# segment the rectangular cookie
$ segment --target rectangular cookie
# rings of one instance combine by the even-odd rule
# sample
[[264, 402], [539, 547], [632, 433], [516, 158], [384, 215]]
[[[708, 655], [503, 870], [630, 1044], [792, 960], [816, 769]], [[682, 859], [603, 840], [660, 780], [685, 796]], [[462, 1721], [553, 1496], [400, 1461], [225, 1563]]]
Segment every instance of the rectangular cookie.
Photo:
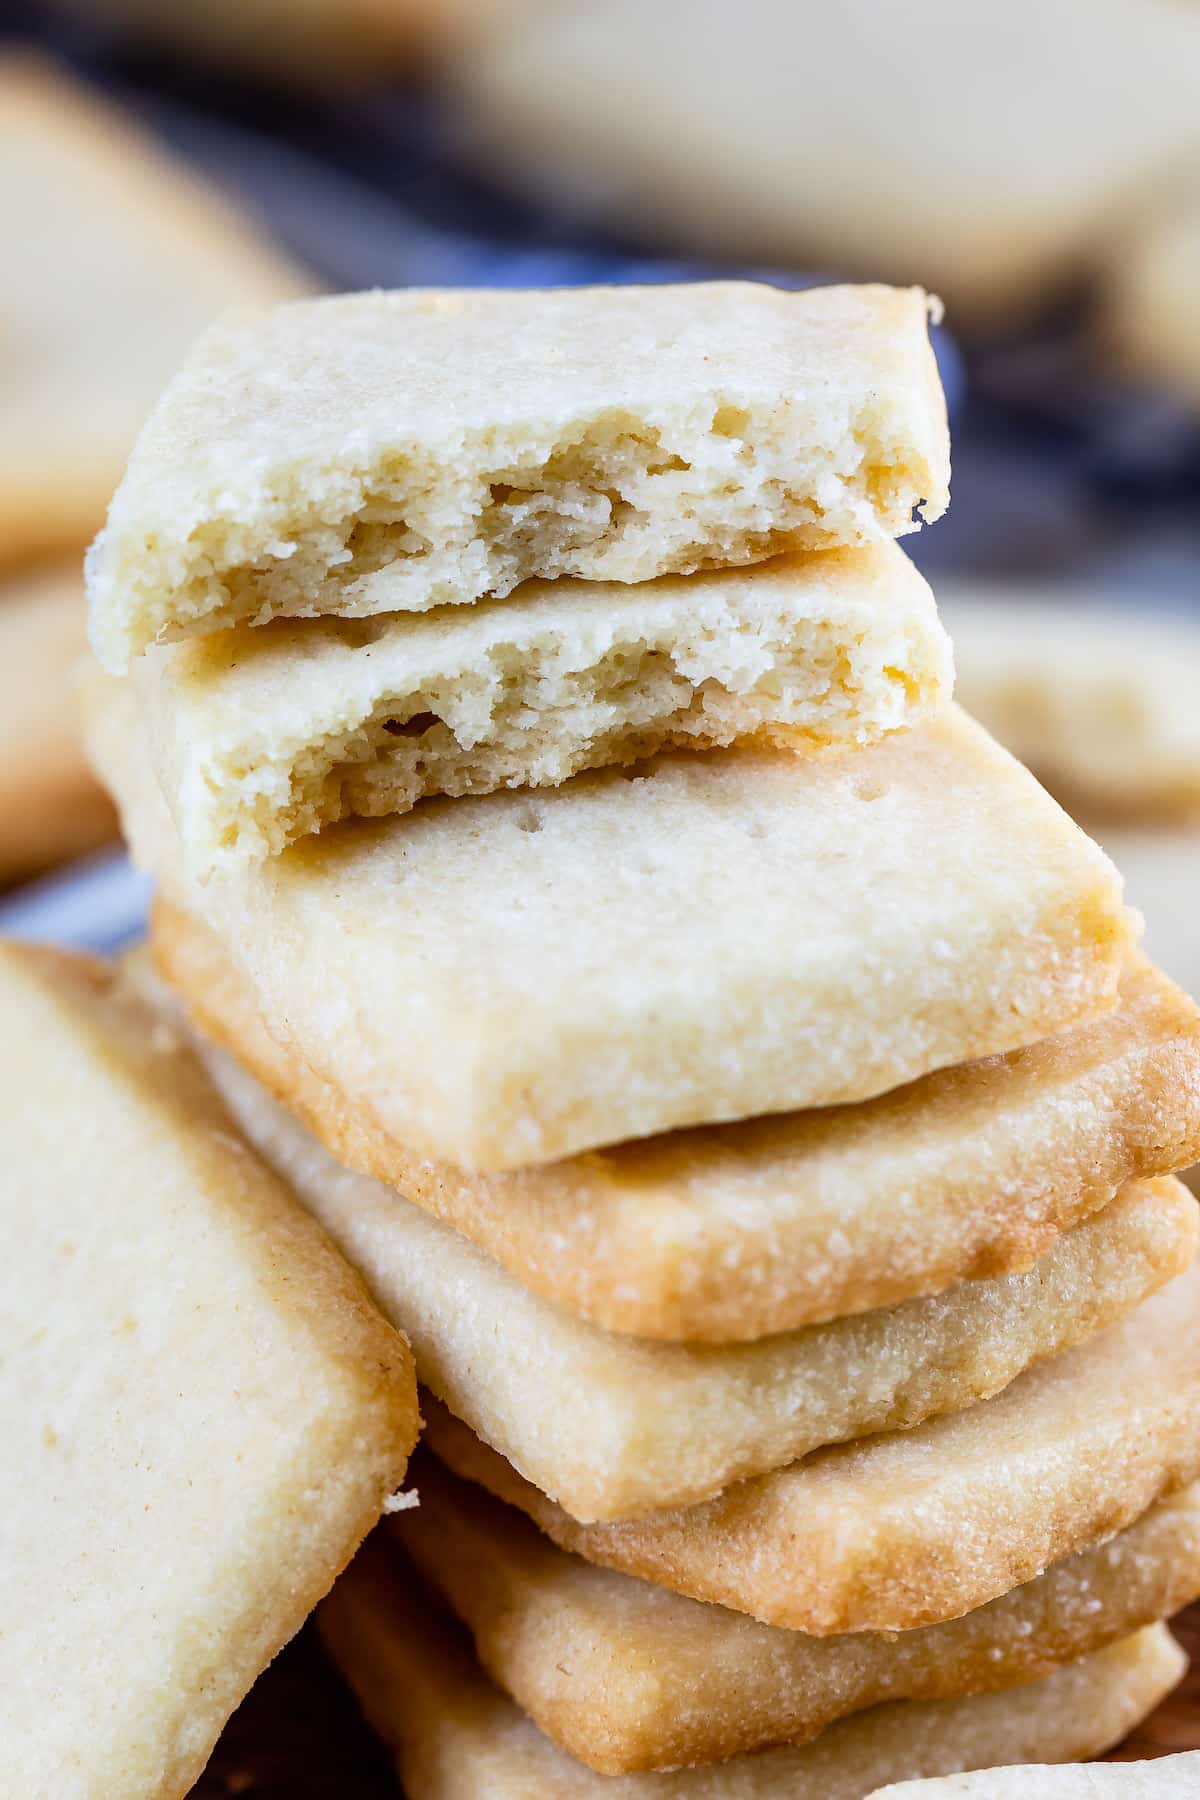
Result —
[[716, 1343], [751, 1340], [1032, 1266], [1070, 1228], [1102, 1206], [1129, 1180], [1159, 1175], [1200, 1160], [1200, 1010], [1137, 952], [1127, 960], [1115, 1010], [1039, 1045], [934, 1074], [873, 1102], [670, 1134], [508, 1174], [474, 1175], [423, 1158], [378, 1128], [263, 1029], [249, 991], [212, 934], [190, 914], [159, 899], [152, 909], [151, 940], [157, 964], [203, 1033], [223, 1045], [347, 1165], [383, 1180], [469, 1238], [528, 1289], [601, 1328], [650, 1339]]
[[1031, 1271], [958, 1285], [947, 1293], [753, 1342], [726, 1346], [665, 1344], [614, 1335], [572, 1318], [528, 1291], [469, 1242], [409, 1203], [395, 1190], [345, 1170], [229, 1059], [209, 1052], [207, 1061], [242, 1129], [316, 1214], [414, 1345], [420, 1380], [575, 1518], [615, 1520], [707, 1500], [730, 1483], [792, 1462], [827, 1444], [912, 1425], [997, 1392], [1029, 1365], [1081, 1341], [1128, 1311], [1191, 1263], [1197, 1240], [1197, 1204], [1178, 1182], [1132, 1183], [1105, 1209], [1066, 1233]]
[[1025, 772], [956, 708], [870, 749], [816, 759], [757, 749], [665, 754], [634, 773], [596, 771], [550, 789], [429, 802], [404, 819], [346, 822], [267, 860], [189, 884], [162, 796], [149, 772], [128, 685], [97, 675], [89, 685], [92, 757], [119, 803], [135, 858], [206, 919], [251, 990], [266, 1027], [369, 1120], [425, 1156], [476, 1170], [509, 1169], [668, 1129], [866, 1098], [937, 1068], [1022, 1046], [1110, 1010], [1136, 922], [1125, 910], [1114, 869]]
[[4, 1627], [0, 1637], [0, 1788], [14, 1796], [134, 1795], [173, 1800], [193, 1785], [227, 1716], [341, 1570], [400, 1482], [419, 1427], [411, 1354], [313, 1220], [240, 1138], [228, 1113], [184, 1042], [100, 963], [52, 951], [0, 946], [0, 1184], [4, 1199], [0, 1294], [0, 1502], [4, 1523]]
[[721, 283], [537, 291], [439, 290], [364, 293], [229, 315], [198, 341], [146, 423], [90, 561], [93, 645], [114, 674], [149, 644], [243, 621], [328, 614], [357, 618], [506, 596], [523, 580], [569, 575], [628, 583], [710, 567], [750, 563], [784, 550], [858, 544], [900, 535], [941, 514], [948, 501], [949, 455], [945, 403], [928, 336], [925, 293], [874, 286], [784, 292], [760, 283]]
[[1187, 1662], [1164, 1625], [1153, 1626], [1022, 1687], [953, 1700], [890, 1703], [834, 1725], [814, 1742], [673, 1772], [606, 1776], [595, 1773], [552, 1743], [480, 1670], [460, 1629], [419, 1585], [405, 1560], [377, 1538], [364, 1548], [317, 1615], [326, 1644], [355, 1693], [365, 1717], [395, 1756], [398, 1775], [410, 1800], [629, 1800], [850, 1800], [861, 1800], [882, 1783], [994, 1763], [1000, 1758], [1069, 1759], [1098, 1754], [1126, 1735], [1180, 1680]]
[[0, 886], [25, 878], [117, 837], [116, 811], [87, 762], [72, 676], [86, 650], [85, 607], [80, 572], [73, 563], [12, 577], [0, 583]]
[[119, 109], [57, 64], [22, 49], [0, 55], [0, 208], [9, 245], [0, 300], [0, 340], [8, 346], [0, 376], [0, 566], [68, 552], [76, 556], [100, 524], [143, 418], [195, 336], [230, 305], [268, 305], [309, 291], [314, 284], [210, 183]]
[[409, 1470], [421, 1504], [389, 1522], [401, 1548], [469, 1630], [485, 1670], [559, 1746], [598, 1772], [612, 1775], [719, 1761], [782, 1743], [807, 1743], [839, 1719], [886, 1701], [937, 1700], [1023, 1684], [1174, 1612], [1200, 1595], [1200, 1483], [1164, 1500], [1105, 1544], [1076, 1553], [1010, 1593], [963, 1617], [891, 1637], [860, 1633], [819, 1639], [765, 1625], [725, 1608], [698, 1602], [588, 1563], [556, 1547], [517, 1511], [452, 1475], [423, 1449]]
[[[1109, 0], [1012, 0], [983, 37], [977, 10], [956, 0], [914, 0], [902, 7], [848, 0], [818, 10], [786, 0], [747, 0], [732, 9], [716, 0], [560, 0], [501, 13], [449, 70], [466, 148], [486, 177], [543, 200], [558, 218], [578, 218], [649, 245], [651, 254], [688, 253], [750, 267], [855, 270], [930, 283], [946, 300], [955, 332], [1008, 336], [1068, 295], [1086, 271], [1099, 293], [1114, 261], [1129, 257], [1128, 226], [1142, 226], [1168, 176], [1194, 170], [1200, 29], [1194, 6]], [[1167, 266], [1168, 334], [1190, 360], [1165, 362], [1170, 379], [1200, 393], [1200, 327], [1186, 303], [1200, 282], [1182, 258]]]
[[706, 1503], [615, 1523], [580, 1523], [431, 1398], [426, 1401], [427, 1439], [442, 1461], [523, 1510], [557, 1543], [600, 1565], [812, 1635], [910, 1629], [960, 1615], [1027, 1581], [1049, 1565], [1128, 1525], [1159, 1498], [1200, 1476], [1200, 1336], [1194, 1328], [1200, 1297], [1200, 1262], [1121, 1321], [1076, 1348], [1037, 1364], [992, 1398], [903, 1431], [843, 1444], [733, 1486]]
[[571, 579], [526, 584], [507, 600], [366, 620], [329, 618], [244, 627], [152, 649], [133, 666], [154, 760], [190, 868], [201, 878], [218, 863], [260, 858], [343, 817], [406, 813], [421, 798], [557, 785], [581, 769], [636, 761], [668, 746], [715, 747], [758, 733], [802, 751], [864, 745], [921, 720], [948, 698], [952, 677], [948, 647], [927, 585], [896, 544], [887, 542], [862, 548], [782, 557], [753, 566], [627, 586]]

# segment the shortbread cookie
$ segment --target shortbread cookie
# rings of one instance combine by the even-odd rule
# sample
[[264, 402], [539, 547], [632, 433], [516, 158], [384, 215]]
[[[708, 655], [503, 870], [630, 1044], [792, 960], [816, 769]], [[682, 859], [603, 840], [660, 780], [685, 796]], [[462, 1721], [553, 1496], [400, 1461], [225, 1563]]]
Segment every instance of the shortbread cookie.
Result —
[[1127, 1734], [1181, 1678], [1187, 1661], [1163, 1625], [1150, 1628], [1020, 1688], [955, 1700], [893, 1703], [833, 1726], [810, 1745], [775, 1749], [705, 1767], [612, 1777], [597, 1774], [553, 1744], [482, 1673], [461, 1633], [434, 1598], [421, 1590], [406, 1561], [377, 1538], [368, 1544], [323, 1605], [318, 1616], [326, 1643], [356, 1694], [366, 1718], [396, 1755], [398, 1773], [410, 1800], [628, 1800], [846, 1800], [860, 1800], [884, 1782], [1026, 1757], [1066, 1759], [1097, 1754]]
[[696, 1347], [617, 1337], [569, 1317], [527, 1290], [465, 1239], [406, 1202], [395, 1190], [345, 1170], [228, 1058], [210, 1051], [206, 1059], [244, 1132], [291, 1184], [367, 1279], [376, 1298], [413, 1342], [420, 1379], [527, 1477], [579, 1519], [617, 1519], [710, 1498], [731, 1482], [793, 1461], [827, 1444], [913, 1424], [997, 1392], [1030, 1364], [1080, 1341], [1123, 1314], [1187, 1266], [1196, 1250], [1197, 1205], [1173, 1180], [1131, 1184], [1101, 1213], [1074, 1228], [1030, 1272], [961, 1285], [942, 1295], [748, 1344]]
[[1200, 1791], [1200, 1751], [1134, 1762], [1068, 1768], [1044, 1765], [994, 1768], [972, 1773], [894, 1784], [877, 1791], [869, 1800], [967, 1800], [1099, 1800], [1110, 1795], [1116, 1800], [1193, 1800]]
[[1200, 1011], [1136, 952], [1128, 961], [1115, 1011], [1040, 1045], [933, 1075], [871, 1103], [675, 1134], [509, 1174], [475, 1176], [423, 1159], [374, 1127], [265, 1031], [242, 982], [211, 934], [190, 915], [161, 901], [152, 910], [152, 944], [158, 964], [203, 1032], [223, 1045], [347, 1164], [382, 1179], [474, 1241], [525, 1287], [606, 1329], [654, 1339], [716, 1342], [754, 1339], [1031, 1266], [1060, 1234], [1107, 1203], [1124, 1182], [1200, 1161]]
[[782, 557], [745, 569], [666, 577], [635, 586], [574, 580], [527, 584], [507, 600], [369, 620], [282, 620], [154, 648], [134, 665], [154, 761], [189, 864], [199, 877], [219, 862], [261, 857], [345, 817], [406, 813], [421, 797], [556, 785], [581, 769], [636, 761], [668, 746], [714, 747], [756, 734], [798, 750], [867, 745], [926, 716], [949, 697], [952, 676], [948, 646], [927, 585], [894, 542], [864, 548]]
[[230, 315], [199, 342], [148, 420], [91, 559], [92, 639], [103, 664], [117, 673], [147, 644], [243, 621], [325, 614], [360, 617], [505, 596], [527, 578], [567, 575], [624, 582], [761, 559], [782, 550], [862, 543], [902, 534], [947, 505], [948, 447], [945, 405], [927, 333], [927, 299], [920, 290], [836, 287], [793, 293], [742, 282], [635, 288], [375, 292]]
[[72, 673], [85, 650], [85, 607], [79, 568], [68, 565], [39, 574], [13, 578], [0, 585], [0, 885], [30, 875], [117, 837], [114, 806], [93, 775], [85, 755]]
[[91, 750], [119, 804], [136, 857], [207, 919], [251, 990], [266, 1027], [369, 1120], [423, 1155], [475, 1169], [509, 1169], [672, 1128], [868, 1097], [941, 1066], [1025, 1045], [1110, 1009], [1133, 926], [1111, 865], [1020, 768], [956, 709], [872, 748], [819, 759], [748, 749], [660, 756], [633, 778], [615, 771], [579, 776], [554, 789], [428, 803], [402, 819], [345, 823], [260, 864], [240, 866], [190, 893], [160, 791], [149, 774], [126, 684], [97, 676], [91, 687]]
[[25, 52], [0, 57], [0, 205], [8, 244], [0, 312], [0, 563], [61, 551], [78, 551], [99, 525], [143, 417], [196, 334], [231, 304], [271, 304], [311, 286], [210, 184], [170, 156], [119, 112], [61, 70]]
[[1110, 815], [1200, 818], [1200, 722], [1195, 701], [1200, 684], [1200, 626], [1188, 615], [1148, 614], [1145, 606], [1105, 607], [1081, 593], [1020, 592], [982, 588], [957, 597], [951, 592], [943, 615], [954, 640], [960, 700], [979, 720], [1077, 813], [1095, 821]]
[[11, 1795], [178, 1797], [193, 1785], [228, 1714], [342, 1568], [402, 1478], [418, 1425], [411, 1355], [316, 1224], [249, 1149], [183, 1041], [100, 964], [55, 952], [5, 947], [0, 949], [0, 1178], [4, 1199], [0, 1272], [0, 1490], [5, 1547], [0, 1640], [0, 1789]]
[[526, 1511], [556, 1542], [598, 1563], [814, 1636], [861, 1630], [903, 1630], [956, 1617], [1030, 1579], [1052, 1563], [1126, 1526], [1159, 1498], [1200, 1475], [1200, 1335], [1193, 1329], [1200, 1300], [1200, 1263], [1195, 1265], [1126, 1319], [1066, 1354], [1039, 1364], [991, 1399], [912, 1429], [839, 1446], [731, 1488], [706, 1504], [619, 1523], [581, 1525], [434, 1401], [428, 1401], [428, 1435], [433, 1448], [452, 1468]]
[[947, 299], [953, 324], [1007, 330], [1111, 247], [1114, 223], [1141, 187], [1197, 143], [1195, 71], [1200, 61], [1200, 24], [1194, 6], [1160, 0], [1020, 0], [986, 19], [960, 0], [917, 0], [906, 7], [851, 0], [817, 10], [788, 0], [653, 0], [543, 0], [497, 28], [450, 71], [467, 132], [492, 180], [501, 169], [571, 209], [647, 235], [656, 250], [674, 242], [768, 266], [833, 269], [928, 283]]
[[712, 1762], [784, 1742], [806, 1743], [838, 1719], [888, 1700], [938, 1700], [1027, 1682], [1174, 1612], [1200, 1594], [1200, 1484], [1164, 1501], [1103, 1546], [1075, 1554], [1024, 1586], [959, 1619], [892, 1637], [858, 1634], [820, 1639], [759, 1624], [744, 1615], [671, 1594], [646, 1582], [600, 1569], [557, 1548], [518, 1512], [449, 1474], [425, 1451], [410, 1471], [422, 1504], [394, 1520], [399, 1544], [472, 1632], [477, 1654], [490, 1675], [557, 1744], [599, 1772], [611, 1774]]

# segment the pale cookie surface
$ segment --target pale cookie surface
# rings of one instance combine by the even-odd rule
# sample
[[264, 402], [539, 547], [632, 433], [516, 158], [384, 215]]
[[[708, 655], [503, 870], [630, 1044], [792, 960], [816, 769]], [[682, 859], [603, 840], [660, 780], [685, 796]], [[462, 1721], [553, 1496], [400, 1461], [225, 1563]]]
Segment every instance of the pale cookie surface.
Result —
[[147, 422], [91, 559], [93, 642], [103, 663], [116, 672], [149, 643], [244, 620], [325, 614], [358, 617], [504, 596], [526, 578], [567, 575], [624, 582], [761, 559], [784, 549], [853, 544], [899, 535], [945, 510], [949, 468], [945, 405], [927, 331], [927, 299], [919, 290], [835, 287], [792, 293], [746, 282], [633, 288], [374, 292], [231, 315], [200, 340]]
[[513, 1168], [672, 1128], [865, 1098], [941, 1066], [1025, 1045], [1110, 1009], [1133, 928], [1112, 866], [1023, 771], [957, 709], [870, 749], [816, 759], [749, 749], [663, 755], [632, 778], [612, 771], [576, 777], [559, 788], [428, 803], [402, 819], [344, 823], [260, 864], [242, 866], [190, 893], [162, 795], [149, 774], [125, 684], [98, 676], [91, 689], [89, 748], [120, 805], [135, 856], [206, 918], [251, 989], [266, 1027], [376, 1124], [421, 1154], [476, 1170]]
[[[158, 901], [152, 913], [152, 944], [158, 964], [203, 1032], [227, 1048], [345, 1164], [379, 1178], [471, 1239], [525, 1286], [567, 1312], [613, 1331], [662, 1340], [720, 1342], [749, 1340], [1032, 1266], [1064, 1232], [1108, 1202], [1125, 1182], [1200, 1161], [1200, 1011], [1141, 956], [1133, 953], [1122, 975], [1118, 1007], [1095, 1021], [1020, 1051], [936, 1073], [876, 1101], [664, 1136], [509, 1174], [474, 1176], [424, 1159], [372, 1125], [264, 1030], [249, 993], [211, 933], [183, 910]], [[1152, 934], [1167, 953], [1176, 947], [1155, 906]]]
[[956, 593], [952, 584], [943, 598], [943, 618], [953, 638], [961, 703], [1074, 811], [1091, 819], [1127, 814], [1200, 819], [1200, 716], [1195, 701], [1200, 682], [1200, 627], [1186, 615], [1148, 614], [1146, 607], [1105, 608], [1083, 593], [981, 588]]
[[640, 226], [657, 251], [671, 241], [779, 267], [830, 268], [929, 284], [947, 300], [952, 322], [1006, 329], [1110, 246], [1114, 218], [1147, 180], [1197, 144], [1195, 71], [1200, 55], [1200, 23], [1192, 6], [1152, 0], [1015, 0], [981, 32], [978, 13], [956, 0], [917, 0], [903, 8], [853, 0], [816, 10], [784, 0], [653, 0], [554, 0], [504, 23], [452, 72], [467, 125], [490, 177], [505, 168], [569, 208], [571, 216], [600, 214], [626, 234]]
[[827, 1444], [918, 1423], [996, 1393], [1030, 1364], [1064, 1350], [1115, 1320], [1188, 1265], [1197, 1245], [1196, 1204], [1176, 1182], [1133, 1183], [1102, 1212], [1074, 1228], [1030, 1272], [963, 1284], [942, 1295], [748, 1344], [692, 1347], [614, 1336], [568, 1316], [527, 1290], [465, 1239], [411, 1205], [395, 1190], [347, 1171], [227, 1058], [209, 1053], [209, 1064], [244, 1132], [289, 1181], [366, 1278], [379, 1302], [413, 1342], [420, 1380], [530, 1480], [578, 1519], [618, 1519], [707, 1499], [735, 1480], [788, 1464]]
[[92, 772], [83, 749], [79, 703], [74, 690], [73, 671], [86, 650], [85, 605], [78, 567], [67, 565], [38, 574], [11, 578], [0, 585], [0, 884], [22, 878], [94, 848], [118, 834], [114, 807]]
[[1029, 1766], [998, 1768], [898, 1784], [877, 1791], [869, 1800], [974, 1800], [1107, 1800], [1193, 1800], [1200, 1791], [1200, 1752], [1191, 1752], [1139, 1762], [1081, 1767]]
[[527, 583], [507, 600], [369, 620], [282, 620], [153, 648], [133, 665], [154, 759], [189, 865], [199, 877], [221, 862], [259, 858], [346, 816], [374, 817], [407, 812], [422, 797], [557, 785], [581, 769], [634, 762], [669, 746], [714, 747], [759, 734], [801, 751], [864, 745], [921, 720], [950, 696], [950, 652], [927, 585], [896, 544], [888, 542], [862, 549], [790, 555], [742, 569], [667, 577], [634, 586], [574, 580]]
[[712, 1762], [777, 1744], [809, 1742], [836, 1720], [888, 1700], [941, 1700], [1025, 1683], [1170, 1614], [1200, 1594], [1200, 1487], [1194, 1486], [1155, 1507], [1108, 1543], [1065, 1559], [1031, 1582], [960, 1619], [891, 1637], [857, 1634], [820, 1639], [759, 1624], [747, 1617], [590, 1564], [557, 1548], [516, 1511], [452, 1476], [424, 1451], [409, 1472], [422, 1504], [391, 1522], [399, 1544], [472, 1632], [477, 1654], [490, 1675], [557, 1744], [600, 1772], [611, 1774]]
[[0, 57], [0, 205], [10, 246], [0, 298], [0, 562], [81, 548], [100, 522], [144, 416], [194, 337], [230, 304], [269, 304], [300, 293], [309, 285], [218, 192], [159, 148], [157, 142], [69, 76], [26, 53]]
[[[734, 1480], [786, 1464], [826, 1444], [912, 1424], [995, 1393], [1030, 1364], [1080, 1341], [1127, 1311], [1187, 1266], [1197, 1247], [1196, 1205], [1172, 1180], [1130, 1184], [1104, 1211], [1075, 1227], [1030, 1272], [964, 1284], [941, 1295], [743, 1345], [689, 1346], [618, 1337], [571, 1318], [529, 1291], [468, 1241], [408, 1203], [397, 1191], [346, 1170], [226, 1056], [209, 1051], [210, 1068], [244, 1131], [315, 1212], [415, 1347], [419, 1378], [532, 1481], [578, 1518], [613, 1519], [707, 1499]], [[509, 1346], [503, 1359], [488, 1353], [498, 1340]]]
[[227, 1716], [341, 1570], [401, 1480], [419, 1426], [411, 1355], [315, 1223], [243, 1142], [218, 1096], [181, 1040], [101, 965], [55, 952], [0, 948], [0, 1181], [5, 1197], [0, 1278], [0, 1417], [4, 1576], [0, 1610], [0, 1787], [6, 1794], [88, 1800], [117, 1795], [173, 1800], [193, 1785]]
[[1050, 1564], [1126, 1526], [1162, 1495], [1200, 1475], [1200, 1338], [1193, 1327], [1200, 1298], [1200, 1264], [1196, 1264], [1126, 1318], [1082, 1345], [1029, 1370], [994, 1398], [901, 1432], [836, 1446], [778, 1471], [736, 1484], [705, 1504], [618, 1523], [581, 1525], [432, 1399], [427, 1404], [428, 1441], [451, 1467], [525, 1510], [556, 1542], [600, 1564], [751, 1614], [767, 1623], [821, 1635], [860, 1630], [903, 1630], [956, 1617], [1033, 1578]]
[[958, 1700], [892, 1703], [833, 1726], [814, 1743], [671, 1773], [601, 1776], [559, 1749], [483, 1675], [461, 1633], [433, 1598], [418, 1590], [410, 1565], [376, 1539], [365, 1548], [318, 1614], [326, 1643], [353, 1689], [366, 1718], [396, 1756], [398, 1773], [410, 1800], [625, 1800], [840, 1800], [860, 1800], [882, 1783], [1025, 1756], [1031, 1760], [1066, 1759], [1098, 1754], [1138, 1724], [1182, 1676], [1187, 1662], [1164, 1626], [1155, 1626], [1020, 1688]]

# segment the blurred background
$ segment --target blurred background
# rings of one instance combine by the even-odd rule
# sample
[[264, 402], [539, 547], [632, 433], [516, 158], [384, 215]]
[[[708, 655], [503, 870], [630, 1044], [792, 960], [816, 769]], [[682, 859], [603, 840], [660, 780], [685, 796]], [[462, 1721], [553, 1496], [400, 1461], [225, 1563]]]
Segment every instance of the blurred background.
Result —
[[[1188, 987], [1200, 984], [1200, 0], [838, 0], [213, 0], [0, 0], [0, 182], [5, 222], [0, 308], [0, 927], [110, 950], [138, 932], [145, 895], [114, 846], [115, 822], [77, 750], [70, 673], [85, 638], [81, 566], [141, 418], [196, 333], [227, 304], [372, 285], [550, 285], [748, 274], [791, 285], [844, 278], [923, 283], [947, 303], [935, 340], [953, 415], [954, 500], [948, 517], [905, 542], [934, 583], [957, 644], [960, 696], [1114, 853], [1148, 919], [1151, 950]], [[225, 1738], [201, 1794], [365, 1795], [392, 1791], [386, 1772], [304, 1638], [270, 1671]]]

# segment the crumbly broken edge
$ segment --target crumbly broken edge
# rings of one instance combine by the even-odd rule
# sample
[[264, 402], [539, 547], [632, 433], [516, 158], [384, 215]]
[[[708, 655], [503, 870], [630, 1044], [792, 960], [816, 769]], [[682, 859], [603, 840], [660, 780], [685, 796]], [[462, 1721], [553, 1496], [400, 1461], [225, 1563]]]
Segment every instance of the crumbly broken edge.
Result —
[[[207, 518], [175, 549], [148, 537], [154, 573], [135, 582], [134, 615], [126, 621], [133, 650], [234, 623], [331, 614], [362, 616], [507, 595], [524, 579], [572, 574], [625, 581], [756, 562], [785, 549], [875, 541], [919, 529], [924, 496], [937, 485], [923, 455], [906, 462], [902, 446], [881, 441], [868, 416], [851, 423], [837, 449], [813, 449], [802, 469], [786, 446], [754, 448], [742, 432], [769, 440], [775, 420], [755, 421], [743, 407], [718, 403], [706, 434], [681, 433], [679, 447], [663, 443], [663, 429], [624, 411], [604, 413], [564, 429], [543, 458], [518, 460], [494, 432], [464, 447], [456, 469], [400, 449], [358, 468], [328, 465], [276, 471], [256, 524], [234, 527], [228, 519]], [[696, 480], [698, 448], [708, 448], [707, 479]], [[105, 540], [97, 544], [92, 580], [101, 582]]]
[[[555, 786], [587, 768], [634, 763], [670, 747], [723, 748], [746, 736], [813, 753], [835, 746], [864, 747], [917, 721], [943, 691], [936, 671], [871, 665], [857, 644], [842, 644], [826, 629], [820, 646], [807, 641], [783, 663], [788, 627], [779, 619], [770, 665], [753, 685], [741, 688], [715, 674], [696, 680], [666, 646], [642, 636], [615, 644], [599, 663], [554, 678], [546, 664], [524, 657], [515, 646], [497, 646], [483, 667], [468, 668], [453, 680], [383, 693], [360, 723], [305, 744], [291, 759], [216, 762], [203, 783], [220, 821], [212, 832], [212, 855], [261, 858], [348, 816], [371, 818], [407, 812], [422, 798], [488, 793], [502, 788]], [[685, 641], [686, 661], [695, 665], [704, 643]], [[539, 828], [531, 807], [529, 830]]]

